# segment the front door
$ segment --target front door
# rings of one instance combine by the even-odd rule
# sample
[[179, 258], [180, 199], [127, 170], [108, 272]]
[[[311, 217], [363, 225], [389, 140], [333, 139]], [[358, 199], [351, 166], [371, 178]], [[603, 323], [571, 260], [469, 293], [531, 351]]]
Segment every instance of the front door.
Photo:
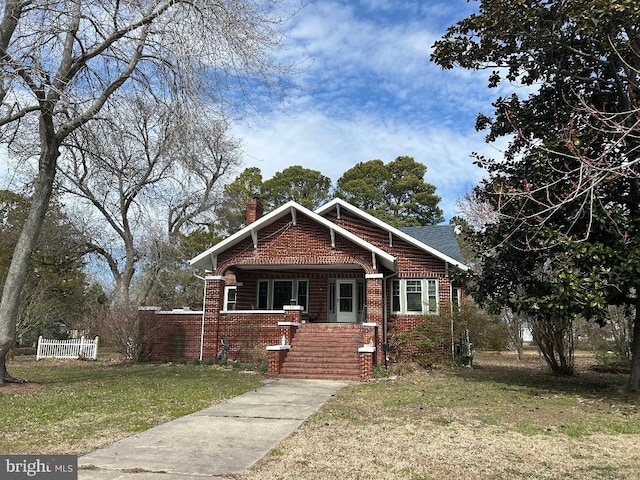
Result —
[[357, 297], [357, 284], [356, 280], [336, 280], [336, 302], [337, 322], [354, 323], [357, 321], [358, 306]]

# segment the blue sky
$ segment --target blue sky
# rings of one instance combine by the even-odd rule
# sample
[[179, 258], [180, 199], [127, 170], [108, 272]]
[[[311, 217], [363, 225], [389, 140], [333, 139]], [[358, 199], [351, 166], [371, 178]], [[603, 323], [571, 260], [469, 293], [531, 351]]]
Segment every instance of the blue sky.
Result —
[[484, 174], [473, 162], [469, 154], [479, 152], [491, 157], [500, 156], [500, 146], [485, 144], [483, 133], [473, 129], [478, 112], [492, 113], [491, 103], [499, 93], [487, 88], [487, 72], [445, 71], [429, 61], [432, 43], [443, 35], [447, 27], [477, 10], [478, 2], [459, 0], [430, 1], [426, 0], [307, 0], [305, 6], [288, 25], [288, 49], [282, 53], [284, 61], [303, 62], [308, 68], [296, 80], [302, 89], [293, 92], [286, 109], [276, 107], [262, 111], [260, 117], [235, 129], [235, 134], [242, 139], [245, 155], [245, 167], [254, 166], [260, 168], [265, 180], [292, 164], [320, 171], [335, 182], [347, 170], [359, 162], [379, 158], [386, 163], [401, 155], [408, 155], [427, 166], [426, 181], [437, 186], [436, 192], [442, 199], [440, 205], [447, 219], [456, 213], [455, 200], [469, 190]]

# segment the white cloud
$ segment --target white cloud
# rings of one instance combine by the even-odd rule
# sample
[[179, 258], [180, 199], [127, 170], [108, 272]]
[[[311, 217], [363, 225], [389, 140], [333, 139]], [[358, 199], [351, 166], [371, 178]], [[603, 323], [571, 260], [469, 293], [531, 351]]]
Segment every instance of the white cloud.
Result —
[[401, 155], [409, 155], [428, 167], [426, 181], [433, 183], [442, 199], [440, 206], [448, 217], [455, 215], [455, 200], [481, 179], [482, 171], [474, 165], [470, 155], [474, 151], [493, 156], [497, 153], [484, 143], [483, 134], [473, 131], [477, 112], [491, 112], [491, 101], [497, 94], [486, 88], [486, 72], [444, 71], [428, 61], [432, 45], [445, 31], [446, 27], [471, 13], [478, 5], [461, 0], [436, 2], [375, 0], [361, 1], [309, 1], [293, 20], [289, 30], [290, 44], [285, 57], [290, 61], [309, 63], [304, 73], [297, 79], [302, 88], [287, 112], [274, 110], [261, 112], [263, 118], [252, 125], [239, 125], [235, 132], [243, 141], [246, 154], [245, 166], [259, 166], [265, 179], [293, 164], [321, 171], [335, 182], [343, 173], [358, 162], [379, 158], [387, 162]]
[[334, 184], [341, 175], [357, 163], [374, 159], [381, 159], [386, 163], [402, 155], [412, 156], [415, 160], [427, 166], [426, 181], [436, 186], [438, 195], [442, 197], [441, 205], [446, 217], [454, 216], [456, 199], [470, 189], [483, 175], [482, 170], [473, 164], [470, 154], [474, 151], [495, 156], [495, 151], [485, 144], [481, 135], [471, 131], [464, 134], [436, 125], [426, 125], [420, 128], [410, 124], [365, 116], [350, 118], [329, 117], [318, 111], [309, 111], [294, 117], [284, 114], [275, 114], [266, 119], [266, 124], [238, 127], [235, 133], [243, 139], [247, 165], [259, 167], [265, 179], [291, 165], [301, 165], [306, 168], [317, 170], [331, 178]]

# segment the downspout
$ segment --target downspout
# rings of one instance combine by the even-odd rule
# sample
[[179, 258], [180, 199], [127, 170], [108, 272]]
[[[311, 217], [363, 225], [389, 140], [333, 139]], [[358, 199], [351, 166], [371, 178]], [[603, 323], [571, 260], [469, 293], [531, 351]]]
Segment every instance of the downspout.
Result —
[[450, 329], [451, 345], [451, 349], [452, 361], [456, 362], [455, 361], [455, 354], [454, 333], [454, 317], [453, 312], [451, 312]]
[[388, 338], [388, 307], [387, 280], [397, 276], [399, 273], [395, 272], [383, 278], [383, 346], [384, 364], [386, 369], [388, 365], [388, 353], [389, 349]]

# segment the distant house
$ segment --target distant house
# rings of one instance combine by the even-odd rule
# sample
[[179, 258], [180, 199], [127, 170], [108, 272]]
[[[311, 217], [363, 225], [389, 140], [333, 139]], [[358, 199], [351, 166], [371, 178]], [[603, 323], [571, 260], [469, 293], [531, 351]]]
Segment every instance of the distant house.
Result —
[[367, 380], [374, 366], [385, 362], [385, 345], [391, 331], [409, 331], [432, 315], [449, 313], [461, 302], [462, 292], [452, 279], [455, 272], [466, 270], [452, 226], [439, 226], [394, 228], [340, 199], [334, 199], [314, 212], [292, 201], [263, 216], [258, 199], [247, 203], [247, 226], [191, 260], [193, 266], [206, 271], [203, 312], [155, 312], [164, 332], [153, 353], [155, 360], [181, 348], [185, 357], [215, 358], [218, 352], [228, 346], [229, 359], [245, 362], [267, 359], [269, 374], [293, 377]]

